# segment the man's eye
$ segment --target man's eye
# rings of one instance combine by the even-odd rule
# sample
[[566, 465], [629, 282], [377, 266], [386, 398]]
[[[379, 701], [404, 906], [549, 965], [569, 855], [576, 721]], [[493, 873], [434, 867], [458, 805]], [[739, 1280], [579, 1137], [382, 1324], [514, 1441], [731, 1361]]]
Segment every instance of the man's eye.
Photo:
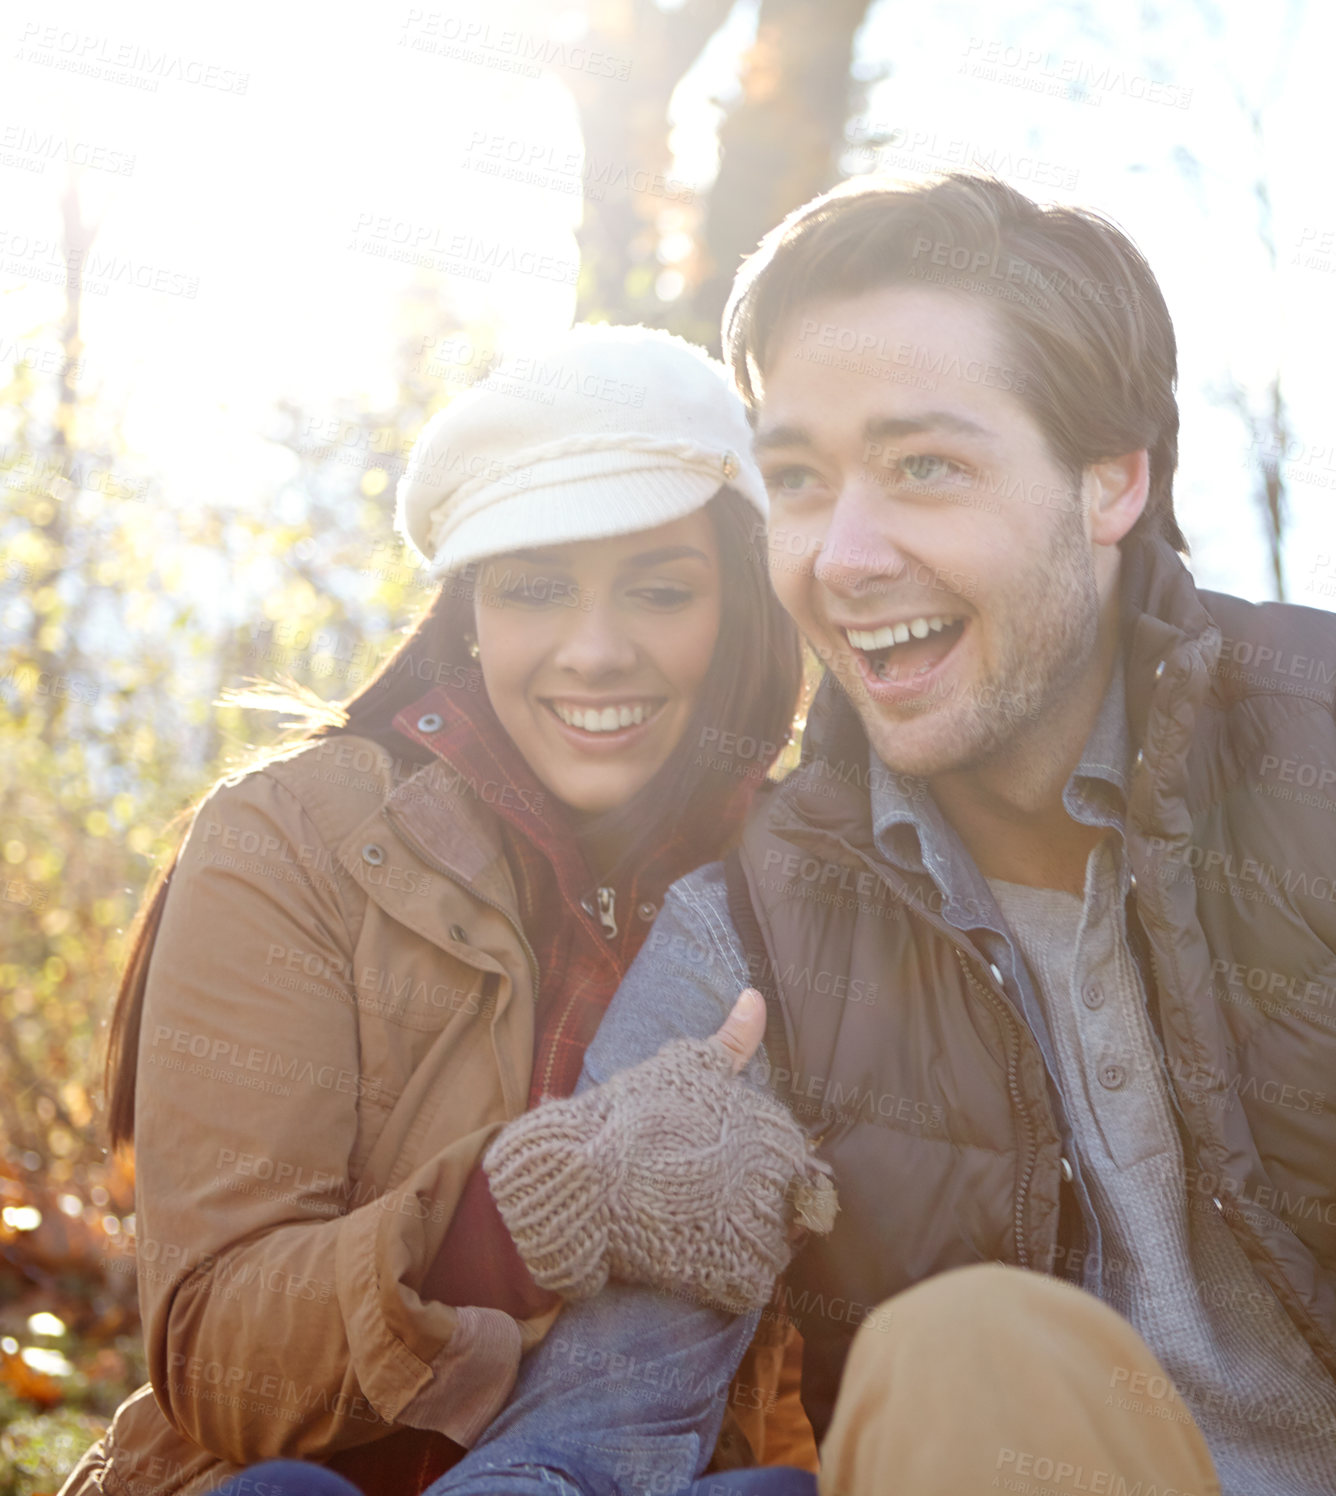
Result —
[[932, 482], [957, 477], [965, 472], [961, 464], [934, 454], [908, 454], [900, 460], [899, 467], [908, 476], [918, 482]]
[[782, 495], [794, 495], [803, 493], [813, 487], [818, 480], [818, 475], [810, 468], [798, 465], [790, 465], [775, 469], [765, 474], [766, 486], [770, 492]]

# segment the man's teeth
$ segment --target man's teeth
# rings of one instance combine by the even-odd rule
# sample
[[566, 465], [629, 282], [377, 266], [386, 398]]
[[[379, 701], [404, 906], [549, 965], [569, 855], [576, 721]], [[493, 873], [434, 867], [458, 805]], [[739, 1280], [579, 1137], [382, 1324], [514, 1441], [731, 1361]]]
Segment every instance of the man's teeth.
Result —
[[644, 703], [612, 705], [601, 708], [584, 708], [553, 701], [552, 707], [557, 716], [566, 724], [592, 733], [617, 731], [632, 726], [641, 724], [654, 714], [656, 706]]
[[846, 629], [845, 633], [851, 645], [863, 651], [874, 651], [909, 642], [910, 638], [923, 639], [933, 632], [938, 632], [960, 621], [959, 616], [945, 615], [933, 615], [919, 617], [873, 630]]

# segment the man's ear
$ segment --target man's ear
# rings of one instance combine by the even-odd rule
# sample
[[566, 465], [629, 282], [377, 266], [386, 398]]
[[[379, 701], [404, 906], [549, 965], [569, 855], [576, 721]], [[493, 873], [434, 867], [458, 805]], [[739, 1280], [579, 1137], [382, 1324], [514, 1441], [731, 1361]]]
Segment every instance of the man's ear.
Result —
[[1104, 545], [1115, 545], [1125, 537], [1145, 509], [1149, 491], [1149, 456], [1145, 448], [1088, 466], [1083, 472], [1082, 487], [1093, 542]]

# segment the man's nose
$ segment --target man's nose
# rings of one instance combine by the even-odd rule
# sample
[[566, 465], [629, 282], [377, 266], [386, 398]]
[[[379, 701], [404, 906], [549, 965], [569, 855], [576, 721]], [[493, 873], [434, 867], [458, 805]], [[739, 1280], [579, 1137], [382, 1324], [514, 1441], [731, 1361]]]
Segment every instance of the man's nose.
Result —
[[909, 562], [889, 530], [886, 495], [867, 492], [875, 485], [872, 479], [864, 475], [845, 485], [835, 502], [820, 550], [813, 565], [813, 575], [824, 587], [837, 594], [854, 596], [872, 584], [898, 579], [906, 570]]
[[570, 609], [564, 618], [556, 622], [557, 642], [553, 659], [558, 666], [590, 679], [609, 676], [632, 668], [636, 658], [636, 647], [623, 621], [608, 600], [581, 593], [581, 603], [592, 603], [586, 610], [584, 606]]

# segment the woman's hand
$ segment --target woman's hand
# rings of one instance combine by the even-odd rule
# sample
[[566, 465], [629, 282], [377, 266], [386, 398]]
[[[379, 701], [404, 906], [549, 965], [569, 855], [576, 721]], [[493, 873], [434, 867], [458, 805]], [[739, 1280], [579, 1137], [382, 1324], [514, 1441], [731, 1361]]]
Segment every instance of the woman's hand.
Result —
[[612, 1277], [687, 1295], [734, 1312], [763, 1305], [791, 1254], [794, 1219], [813, 1231], [829, 1231], [837, 1205], [828, 1165], [814, 1157], [805, 1134], [781, 1102], [736, 1078], [761, 1041], [765, 1023], [765, 1000], [748, 988], [714, 1037], [704, 1040], [676, 1040], [653, 1057], [580, 1096], [547, 1103], [513, 1122], [494, 1141], [483, 1162], [502, 1217], [537, 1284], [571, 1298], [590, 1297]]

